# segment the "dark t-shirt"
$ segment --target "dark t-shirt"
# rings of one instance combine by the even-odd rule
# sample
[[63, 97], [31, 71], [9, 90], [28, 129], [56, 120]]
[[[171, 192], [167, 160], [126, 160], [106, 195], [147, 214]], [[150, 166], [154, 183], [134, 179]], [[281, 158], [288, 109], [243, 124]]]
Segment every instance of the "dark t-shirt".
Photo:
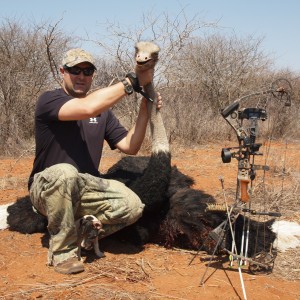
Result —
[[31, 174], [29, 178], [28, 187], [32, 184], [34, 174], [40, 172], [49, 167], [59, 163], [68, 163], [74, 166], [81, 173], [88, 173], [95, 176], [100, 176], [98, 169], [102, 153], [104, 140], [107, 141], [111, 149], [115, 149], [115, 145], [127, 135], [127, 131], [119, 122], [110, 109], [95, 117], [79, 121], [58, 121], [58, 113], [63, 104], [73, 98], [66, 94], [63, 89], [57, 89], [55, 90], [46, 92], [39, 97], [36, 107], [35, 118], [35, 126], [36, 154]]

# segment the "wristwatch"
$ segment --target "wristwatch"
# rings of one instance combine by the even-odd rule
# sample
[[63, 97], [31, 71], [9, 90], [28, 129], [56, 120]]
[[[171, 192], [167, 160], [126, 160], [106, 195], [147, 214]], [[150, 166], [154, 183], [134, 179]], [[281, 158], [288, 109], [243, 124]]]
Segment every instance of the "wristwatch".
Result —
[[124, 89], [127, 95], [131, 95], [132, 94], [134, 90], [132, 86], [132, 85], [129, 84], [126, 79], [124, 79], [120, 82], [122, 82], [124, 86]]

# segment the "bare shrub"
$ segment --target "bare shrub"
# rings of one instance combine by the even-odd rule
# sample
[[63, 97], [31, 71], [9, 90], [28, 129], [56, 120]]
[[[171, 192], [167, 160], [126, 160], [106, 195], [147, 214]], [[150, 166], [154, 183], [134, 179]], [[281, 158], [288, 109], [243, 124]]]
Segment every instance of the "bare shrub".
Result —
[[182, 68], [175, 73], [183, 79], [182, 84], [190, 88], [197, 88], [200, 94], [200, 99], [205, 99], [213, 110], [217, 112], [242, 95], [249, 92], [255, 90], [262, 85], [261, 78], [269, 69], [270, 61], [260, 48], [263, 40], [252, 37], [240, 38], [234, 35], [227, 36], [222, 36], [217, 34], [191, 39], [188, 44], [181, 53], [177, 53], [177, 58], [183, 61]]
[[0, 85], [0, 149], [3, 154], [13, 154], [21, 150], [25, 140], [29, 139], [33, 136], [34, 132], [33, 126], [35, 101], [41, 92], [53, 85], [53, 78], [49, 70], [44, 39], [43, 26], [25, 26], [19, 21], [5, 19], [0, 26], [0, 66], [1, 70]]
[[[275, 102], [270, 104], [268, 111], [268, 120], [261, 127], [260, 135], [265, 138], [299, 138], [300, 134], [299, 116], [300, 112], [300, 81], [298, 76], [288, 70], [275, 72], [271, 68], [273, 63], [262, 50], [263, 39], [252, 37], [240, 38], [234, 35], [224, 36], [217, 34], [205, 34], [205, 28], [216, 27], [217, 24], [201, 22], [197, 16], [188, 20], [183, 11], [171, 18], [166, 12], [159, 17], [150, 15], [143, 15], [139, 26], [125, 28], [117, 23], [106, 23], [107, 36], [93, 42], [102, 50], [102, 56], [97, 58], [98, 71], [93, 88], [107, 86], [118, 81], [134, 67], [134, 45], [139, 40], [153, 40], [161, 46], [160, 60], [157, 66], [154, 83], [163, 96], [164, 106], [162, 112], [170, 142], [179, 142], [185, 144], [200, 144], [218, 140], [235, 138], [234, 134], [220, 115], [220, 110], [236, 99], [251, 92], [262, 90], [269, 86], [271, 82], [280, 77], [286, 78], [292, 83], [293, 89], [292, 107], [284, 109]], [[59, 86], [59, 67], [62, 53], [70, 48], [71, 40], [59, 27], [59, 21], [53, 26], [48, 24], [32, 25], [6, 19], [0, 25], [0, 64], [1, 68], [0, 89], [0, 149], [3, 154], [13, 154], [23, 148], [26, 140], [31, 140], [34, 135], [33, 113], [36, 100], [43, 91]], [[140, 99], [140, 95], [134, 95], [119, 103], [113, 109], [117, 116], [126, 127], [131, 127], [136, 120]], [[265, 99], [256, 98], [246, 104], [252, 106]], [[76, 38], [72, 38], [72, 46], [80, 41]]]
[[[164, 116], [167, 118], [165, 123], [170, 136], [175, 129], [169, 126], [173, 121], [167, 117], [170, 108], [169, 104], [173, 106], [169, 99], [174, 99], [172, 90], [173, 86], [169, 90], [169, 77], [167, 76], [172, 70], [172, 66], [176, 60], [176, 53], [180, 52], [186, 45], [193, 34], [197, 31], [206, 27], [212, 27], [216, 26], [215, 24], [202, 22], [196, 17], [187, 19], [183, 11], [171, 18], [167, 13], [163, 13], [159, 18], [150, 14], [142, 16], [142, 20], [138, 28], [135, 24], [134, 28], [128, 27], [124, 31], [124, 26], [115, 22], [106, 24], [108, 35], [95, 42], [104, 52], [105, 57], [115, 66], [114, 70], [115, 72], [114, 76], [110, 74], [111, 79], [119, 80], [129, 71], [133, 69], [135, 64], [134, 57], [134, 46], [136, 42], [143, 40], [151, 40], [158, 44], [161, 48], [159, 61], [155, 73], [155, 84], [157, 88], [161, 93], [165, 101]], [[121, 102], [114, 107], [117, 116], [122, 118], [124, 124], [132, 125], [132, 122], [135, 121], [140, 97], [135, 96]]]

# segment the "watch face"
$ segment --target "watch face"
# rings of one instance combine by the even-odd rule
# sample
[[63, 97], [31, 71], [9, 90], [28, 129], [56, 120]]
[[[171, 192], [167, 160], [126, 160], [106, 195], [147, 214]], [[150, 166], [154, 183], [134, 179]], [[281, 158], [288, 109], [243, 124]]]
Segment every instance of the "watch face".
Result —
[[127, 84], [127, 86], [125, 88], [126, 93], [129, 94], [133, 93], [133, 87], [131, 85]]
[[125, 92], [129, 95], [133, 93], [133, 88], [126, 80], [125, 78], [123, 81], [122, 79], [122, 84], [123, 82]]

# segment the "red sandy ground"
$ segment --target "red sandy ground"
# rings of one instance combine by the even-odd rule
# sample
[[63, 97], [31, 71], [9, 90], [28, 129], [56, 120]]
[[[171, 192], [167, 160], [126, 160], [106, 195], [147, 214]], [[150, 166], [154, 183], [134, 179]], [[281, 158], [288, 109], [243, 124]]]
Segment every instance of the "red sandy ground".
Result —
[[[209, 256], [201, 252], [197, 254], [176, 249], [168, 250], [156, 245], [148, 244], [143, 250], [137, 249], [133, 246], [112, 240], [103, 241], [101, 248], [106, 254], [105, 258], [98, 260], [94, 259], [92, 254], [86, 258], [86, 272], [69, 276], [56, 273], [51, 267], [46, 266], [47, 249], [42, 243], [43, 234], [37, 234], [25, 235], [7, 230], [2, 230], [0, 234], [0, 299], [157, 299], [244, 299], [240, 277], [236, 266], [230, 269], [227, 256], [221, 260], [212, 262], [211, 267], [206, 268]], [[233, 145], [210, 145], [194, 149], [186, 149], [178, 150], [173, 155], [172, 164], [176, 164], [182, 172], [191, 176], [195, 179], [196, 183], [194, 187], [214, 196], [218, 199], [222, 193], [218, 176], [223, 176], [226, 188], [234, 190], [236, 173], [236, 161], [224, 165], [220, 158], [221, 147]], [[300, 287], [299, 280], [287, 280], [273, 273], [269, 275], [253, 275], [248, 272], [247, 268], [243, 266], [242, 273], [247, 299], [300, 299]], [[18, 159], [2, 159], [0, 167], [0, 204], [9, 203], [27, 194], [26, 185], [32, 162], [32, 157], [23, 157]], [[300, 143], [288, 144], [289, 154], [285, 160], [287, 169], [299, 175], [300, 165], [299, 159]], [[103, 172], [121, 157], [118, 153], [106, 152], [100, 167]], [[278, 158], [282, 158], [285, 151], [285, 144], [272, 147], [276, 153], [270, 156], [279, 166], [283, 163]], [[200, 285], [200, 280], [204, 278], [204, 285]]]

